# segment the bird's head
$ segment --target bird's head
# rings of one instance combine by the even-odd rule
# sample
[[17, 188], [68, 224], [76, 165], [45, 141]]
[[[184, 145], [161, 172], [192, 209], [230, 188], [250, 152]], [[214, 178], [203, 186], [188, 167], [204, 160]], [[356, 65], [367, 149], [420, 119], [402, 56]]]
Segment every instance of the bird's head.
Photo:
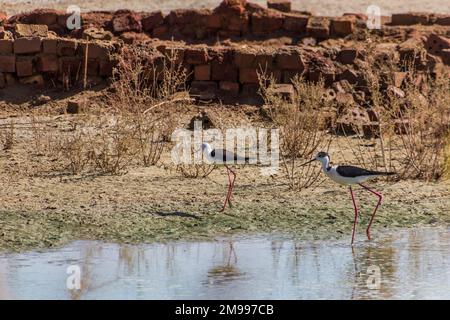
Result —
[[205, 150], [207, 151], [211, 150], [211, 146], [207, 143], [202, 143], [201, 148], [202, 152], [205, 152]]
[[316, 156], [314, 160], [316, 160], [322, 162], [322, 163], [326, 161], [329, 161], [330, 158], [328, 153], [326, 152], [320, 151], [322, 152], [319, 152]]
[[321, 151], [312, 159], [308, 161], [301, 165], [302, 166], [317, 160], [324, 164], [324, 163], [328, 163], [330, 160], [329, 154], [325, 152]]

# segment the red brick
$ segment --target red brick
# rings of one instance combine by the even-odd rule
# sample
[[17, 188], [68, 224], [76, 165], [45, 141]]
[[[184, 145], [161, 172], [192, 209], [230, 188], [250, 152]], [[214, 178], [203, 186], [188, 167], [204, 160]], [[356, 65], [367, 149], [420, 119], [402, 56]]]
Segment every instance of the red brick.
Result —
[[152, 37], [161, 39], [168, 35], [169, 30], [167, 26], [163, 25], [158, 27], [157, 26], [154, 30], [153, 28]]
[[293, 70], [286, 70], [282, 72], [282, 83], [287, 83], [287, 84], [291, 83], [292, 79], [296, 76], [302, 77], [302, 72], [297, 71]]
[[5, 76], [4, 74], [0, 72], [0, 88], [5, 88], [6, 86], [6, 81]]
[[56, 39], [46, 38], [48, 39], [42, 39], [43, 48], [43, 52], [45, 53], [52, 54], [57, 54], [57, 46], [58, 40]]
[[16, 59], [15, 55], [0, 55], [0, 72], [8, 72], [13, 73], [16, 71], [15, 64]]
[[185, 59], [188, 64], [195, 64], [193, 65], [200, 64], [205, 64], [207, 63], [209, 58], [208, 55], [207, 49], [204, 47], [201, 47], [197, 48], [188, 48], [185, 52]]
[[330, 31], [332, 35], [337, 36], [346, 36], [353, 33], [355, 28], [355, 20], [351, 18], [347, 17], [343, 17], [345, 18], [335, 18], [331, 20], [330, 25]]
[[428, 36], [426, 43], [426, 47], [427, 51], [433, 54], [439, 55], [440, 54], [442, 50], [450, 48], [450, 38], [446, 38], [446, 37], [435, 34], [432, 34]]
[[76, 53], [77, 45], [78, 45], [76, 41], [75, 40], [65, 39], [59, 39], [57, 45], [57, 54], [60, 56], [74, 56]]
[[269, 32], [273, 32], [278, 30], [282, 28], [283, 22], [283, 15], [275, 10], [268, 10], [266, 11], [258, 12], [251, 14], [251, 22], [252, 32], [256, 35], [265, 35]]
[[234, 62], [237, 67], [242, 68], [240, 67], [247, 68], [252, 68], [250, 67], [257, 68], [261, 67], [264, 68], [271, 68], [273, 64], [274, 55], [270, 52], [258, 51], [243, 50], [239, 51], [236, 51], [234, 57]]
[[118, 62], [115, 60], [100, 60], [99, 63], [99, 75], [101, 76], [108, 77], [112, 76], [114, 68], [117, 64]]
[[66, 56], [65, 57], [61, 57], [58, 59], [59, 67], [59, 73], [63, 75], [69, 75], [73, 76], [81, 73], [82, 62], [80, 58], [76, 57]]
[[[110, 55], [114, 50], [114, 47], [112, 43], [108, 42], [89, 42], [88, 49], [88, 59], [102, 59], [107, 60]], [[81, 44], [81, 50], [84, 56], [86, 49], [86, 43], [82, 43], [84, 44]]]
[[217, 29], [221, 28], [221, 22], [220, 15], [214, 13], [207, 16], [206, 21], [206, 27], [212, 29]]
[[114, 13], [113, 19], [112, 17], [111, 22], [114, 32], [119, 33], [129, 31], [133, 31], [140, 32], [142, 31], [141, 18], [138, 14], [129, 10], [119, 10]]
[[231, 61], [227, 61], [221, 62], [217, 60], [214, 60], [211, 65], [212, 75], [211, 74], [212, 80], [221, 81], [237, 81], [238, 75], [238, 70], [233, 64]]
[[194, 81], [191, 83], [191, 87], [190, 92], [193, 96], [197, 96], [201, 99], [215, 99], [218, 91], [217, 84], [215, 81]]
[[317, 17], [313, 17], [308, 20], [307, 28], [307, 32], [310, 36], [318, 38], [328, 38], [330, 33], [329, 26], [329, 21], [327, 18]]
[[87, 75], [92, 76], [97, 76], [99, 73], [99, 64], [98, 60], [90, 59], [89, 59], [87, 63]]
[[41, 54], [37, 56], [37, 62], [36, 67], [39, 72], [51, 72], [55, 73], [58, 72], [58, 57], [54, 54]]
[[211, 66], [207, 64], [203, 65], [196, 65], [194, 69], [194, 76], [195, 80], [205, 81], [207, 80], [211, 80]]
[[391, 23], [391, 25], [405, 25], [424, 24], [428, 24], [429, 19], [429, 15], [426, 13], [400, 13], [396, 14], [392, 14]]
[[284, 12], [290, 12], [291, 10], [291, 1], [289, 0], [268, 0], [267, 3], [268, 8], [273, 9]]
[[0, 42], [0, 54], [9, 54], [13, 53], [13, 40], [5, 39], [1, 39]]
[[219, 82], [219, 89], [224, 92], [233, 96], [237, 96], [239, 93], [239, 83], [235, 82], [226, 81], [223, 81]]
[[435, 23], [439, 25], [441, 25], [450, 26], [450, 15], [447, 15], [443, 14], [441, 15], [436, 15], [435, 19]]
[[271, 94], [275, 94], [274, 95], [286, 100], [290, 102], [292, 102], [295, 100], [296, 94], [295, 90], [292, 84], [274, 84], [272, 88], [271, 89]]
[[18, 77], [24, 77], [33, 75], [33, 63], [34, 57], [26, 56], [18, 56], [16, 60], [16, 73]]
[[358, 56], [358, 50], [355, 48], [344, 48], [339, 51], [339, 52], [336, 59], [339, 62], [345, 64], [353, 64], [357, 58]]
[[286, 30], [294, 32], [305, 33], [307, 24], [308, 24], [309, 16], [296, 14], [292, 13], [293, 14], [285, 14], [284, 17], [283, 28]]
[[244, 84], [245, 83], [259, 83], [258, 72], [259, 71], [255, 68], [240, 68], [239, 71], [239, 82]]
[[276, 64], [278, 68], [283, 69], [297, 70], [301, 71], [305, 69], [305, 64], [303, 60], [302, 56], [299, 50], [295, 50], [289, 49], [291, 50], [285, 50], [278, 53], [277, 52], [276, 59]]
[[149, 13], [146, 17], [144, 17], [141, 21], [143, 30], [147, 32], [149, 32], [158, 27], [164, 23], [164, 16], [161, 11], [157, 11]]
[[22, 37], [24, 38], [19, 38], [14, 41], [14, 53], [17, 54], [21, 54], [36, 53], [41, 51], [41, 39], [37, 37], [32, 37], [30, 38], [26, 37]]

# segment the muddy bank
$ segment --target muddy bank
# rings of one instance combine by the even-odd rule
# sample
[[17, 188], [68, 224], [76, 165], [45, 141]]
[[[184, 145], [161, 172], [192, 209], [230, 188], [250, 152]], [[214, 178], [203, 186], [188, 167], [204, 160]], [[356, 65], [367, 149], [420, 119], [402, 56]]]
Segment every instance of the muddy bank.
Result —
[[[353, 215], [352, 205], [346, 188], [332, 184], [327, 181], [312, 191], [292, 192], [284, 184], [269, 178], [261, 177], [257, 168], [246, 167], [238, 170], [233, 206], [222, 213], [218, 212], [224, 198], [227, 180], [222, 170], [216, 170], [207, 178], [194, 180], [181, 177], [162, 168], [145, 168], [133, 169], [121, 176], [102, 176], [89, 178], [67, 177], [16, 177], [0, 190], [1, 207], [0, 224], [0, 249], [5, 250], [20, 250], [29, 248], [58, 246], [74, 239], [93, 239], [129, 243], [163, 241], [179, 239], [210, 239], [221, 235], [278, 232], [292, 234], [301, 239], [320, 239], [350, 237]], [[406, 181], [391, 183], [381, 181], [373, 185], [386, 196], [374, 224], [373, 237], [377, 237], [377, 229], [403, 227], [418, 225], [441, 225], [450, 223], [450, 192], [447, 184]], [[357, 236], [360, 240], [365, 238], [365, 227], [376, 200], [366, 192], [358, 189], [357, 194], [362, 212]], [[2, 172], [2, 180], [6, 178]]]

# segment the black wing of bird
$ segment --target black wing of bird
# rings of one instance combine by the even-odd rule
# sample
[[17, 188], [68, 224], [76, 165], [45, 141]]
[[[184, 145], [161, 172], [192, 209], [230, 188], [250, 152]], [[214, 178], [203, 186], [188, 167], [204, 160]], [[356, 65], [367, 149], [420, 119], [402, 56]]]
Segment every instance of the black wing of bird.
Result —
[[234, 161], [243, 160], [247, 161], [250, 159], [247, 157], [242, 157], [234, 153], [227, 150], [219, 149], [213, 149], [211, 152], [211, 157], [216, 158], [217, 155], [217, 160], [219, 160], [221, 158], [223, 162], [234, 160]]
[[336, 170], [338, 174], [344, 177], [356, 177], [361, 176], [380, 175], [392, 175], [396, 173], [392, 172], [386, 172], [374, 171], [361, 168], [353, 166], [349, 166], [346, 165], [342, 166], [337, 166]]

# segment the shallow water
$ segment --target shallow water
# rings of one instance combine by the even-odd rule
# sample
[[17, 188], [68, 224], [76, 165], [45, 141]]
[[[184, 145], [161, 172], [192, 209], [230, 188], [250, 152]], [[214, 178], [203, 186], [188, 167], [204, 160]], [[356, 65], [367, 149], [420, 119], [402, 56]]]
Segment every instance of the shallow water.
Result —
[[[450, 229], [438, 228], [424, 228], [376, 234], [377, 240], [370, 242], [360, 240], [353, 250], [347, 241], [297, 241], [281, 236], [269, 236], [223, 239], [211, 242], [178, 242], [163, 244], [129, 245], [104, 243], [93, 241], [76, 241], [61, 248], [37, 252], [0, 254], [0, 298], [37, 299], [240, 299], [388, 299], [450, 299]], [[67, 269], [70, 265], [79, 267], [81, 290], [69, 290], [66, 283], [68, 276]]]

